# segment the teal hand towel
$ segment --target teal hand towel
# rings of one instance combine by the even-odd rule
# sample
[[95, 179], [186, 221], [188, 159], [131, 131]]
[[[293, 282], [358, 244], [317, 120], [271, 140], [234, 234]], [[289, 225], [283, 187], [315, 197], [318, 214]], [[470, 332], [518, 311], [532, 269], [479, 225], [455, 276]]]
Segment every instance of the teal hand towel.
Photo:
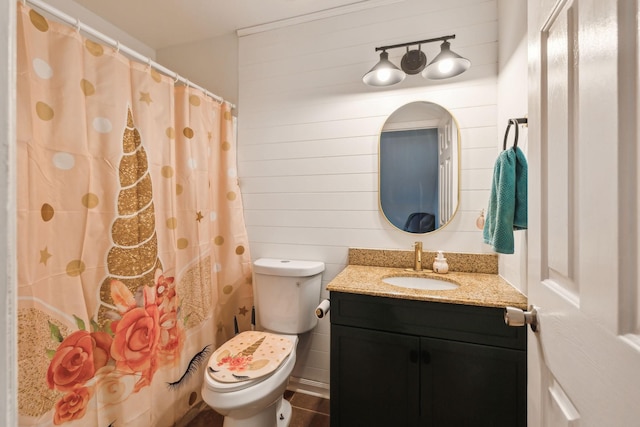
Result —
[[527, 229], [527, 178], [528, 170], [526, 158], [520, 148], [510, 149], [504, 150], [499, 156], [495, 163], [490, 197], [483, 233], [484, 242], [492, 246], [497, 253], [514, 254], [514, 239], [513, 230]]

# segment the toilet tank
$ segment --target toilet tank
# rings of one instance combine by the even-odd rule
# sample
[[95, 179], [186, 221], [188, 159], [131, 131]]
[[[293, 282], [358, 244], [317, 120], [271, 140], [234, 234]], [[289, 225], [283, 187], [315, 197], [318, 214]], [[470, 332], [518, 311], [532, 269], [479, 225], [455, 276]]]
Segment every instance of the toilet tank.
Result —
[[315, 311], [320, 299], [321, 283], [321, 277], [325, 267], [323, 262], [313, 261], [262, 258], [255, 261], [253, 265], [253, 276], [254, 296], [258, 327], [277, 333], [294, 334], [302, 333], [313, 329], [317, 322]]

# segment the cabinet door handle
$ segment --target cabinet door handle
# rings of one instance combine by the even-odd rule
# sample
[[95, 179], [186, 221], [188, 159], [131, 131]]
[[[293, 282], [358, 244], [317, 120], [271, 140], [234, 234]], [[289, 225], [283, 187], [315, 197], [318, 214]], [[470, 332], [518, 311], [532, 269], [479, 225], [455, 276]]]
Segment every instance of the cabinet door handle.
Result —
[[416, 350], [411, 350], [410, 353], [410, 362], [413, 363], [417, 363], [418, 361], [418, 351]]
[[422, 354], [422, 360], [423, 364], [429, 364], [431, 361], [431, 356], [429, 352], [427, 351], [423, 351]]

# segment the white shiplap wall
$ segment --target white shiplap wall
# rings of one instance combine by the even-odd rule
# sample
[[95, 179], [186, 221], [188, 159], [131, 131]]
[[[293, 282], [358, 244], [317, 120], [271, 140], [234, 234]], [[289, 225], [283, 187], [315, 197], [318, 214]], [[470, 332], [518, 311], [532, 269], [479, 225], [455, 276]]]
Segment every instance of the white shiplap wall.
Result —
[[[266, 31], [241, 37], [239, 43], [239, 172], [252, 258], [273, 257], [320, 260], [328, 265], [323, 277], [324, 286], [346, 266], [348, 247], [411, 249], [414, 241], [421, 240], [426, 250], [466, 252], [485, 252], [480, 231], [475, 228], [475, 220], [487, 203], [498, 135], [497, 124], [497, 2], [476, 0], [406, 0], [388, 6]], [[418, 100], [437, 102], [452, 112], [461, 127], [462, 163], [460, 208], [454, 220], [443, 230], [423, 236], [411, 235], [392, 228], [378, 210], [378, 133], [389, 114], [405, 103]], [[461, 76], [445, 81], [428, 81], [419, 76], [408, 76], [403, 83], [388, 89], [369, 88], [360, 79], [377, 61], [376, 46], [413, 41], [456, 33], [451, 49], [472, 60], [472, 68]], [[329, 384], [329, 319], [323, 319], [314, 331], [301, 338], [295, 375], [321, 384]], [[438, 43], [421, 47], [431, 59], [439, 51]], [[391, 60], [398, 64], [405, 49], [389, 50]]]
[[[509, 118], [520, 117], [526, 117], [528, 110], [528, 60], [527, 37], [527, 0], [498, 0], [499, 24], [499, 67], [498, 90], [498, 127], [500, 135], [504, 134]], [[519, 231], [514, 233], [514, 244], [515, 252], [511, 255], [501, 255], [499, 266], [500, 275], [522, 292], [527, 293], [527, 231]], [[518, 145], [526, 155], [528, 151], [528, 127], [520, 126]], [[501, 151], [503, 143], [499, 141], [497, 149]], [[513, 141], [513, 131], [509, 141]]]

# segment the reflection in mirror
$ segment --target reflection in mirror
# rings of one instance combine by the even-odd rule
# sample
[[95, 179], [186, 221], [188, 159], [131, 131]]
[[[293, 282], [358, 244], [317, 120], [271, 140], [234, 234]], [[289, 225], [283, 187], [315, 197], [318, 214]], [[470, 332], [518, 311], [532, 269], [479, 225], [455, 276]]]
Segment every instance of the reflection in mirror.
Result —
[[414, 102], [402, 106], [391, 115], [384, 124], [380, 137], [379, 158], [379, 199], [381, 210], [389, 222], [400, 230], [412, 233], [428, 233], [444, 226], [452, 219], [457, 209], [459, 200], [459, 145], [460, 141], [457, 123], [450, 113], [439, 105], [428, 102]]

